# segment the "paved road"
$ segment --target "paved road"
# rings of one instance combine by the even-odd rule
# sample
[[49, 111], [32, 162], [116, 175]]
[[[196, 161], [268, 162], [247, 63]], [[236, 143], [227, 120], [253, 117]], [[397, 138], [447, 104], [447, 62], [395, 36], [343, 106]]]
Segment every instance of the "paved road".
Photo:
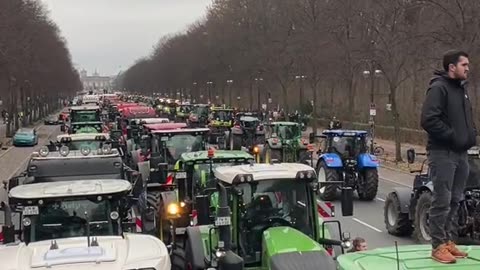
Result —
[[[56, 136], [60, 134], [60, 130], [59, 126], [48, 126], [40, 125], [39, 127], [38, 125], [39, 143], [36, 147], [13, 147], [13, 146], [6, 150], [0, 152], [0, 183], [3, 183], [3, 181], [7, 180], [26, 169], [26, 165], [30, 156], [32, 152], [38, 150], [42, 146], [48, 143], [51, 138], [53, 140]], [[0, 201], [6, 199], [6, 195], [3, 187], [0, 191]]]
[[413, 181], [413, 175], [403, 173], [381, 168], [379, 172], [380, 178], [378, 195], [376, 200], [369, 202], [359, 201], [357, 197], [354, 202], [354, 217], [341, 217], [341, 207], [339, 202], [335, 202], [336, 210], [336, 218], [341, 221], [343, 231], [350, 232], [352, 239], [358, 236], [362, 237], [366, 239], [370, 248], [393, 246], [395, 241], [400, 245], [415, 244], [410, 238], [396, 237], [388, 234], [385, 228], [383, 212], [384, 200], [388, 193], [395, 187], [405, 186], [410, 187]]

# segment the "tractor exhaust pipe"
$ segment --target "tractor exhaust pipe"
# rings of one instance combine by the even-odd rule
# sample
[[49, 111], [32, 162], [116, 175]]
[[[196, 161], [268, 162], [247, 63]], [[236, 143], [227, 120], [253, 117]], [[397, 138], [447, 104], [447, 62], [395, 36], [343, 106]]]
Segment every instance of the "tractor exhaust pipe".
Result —
[[[219, 191], [219, 204], [217, 212], [217, 220], [230, 220], [230, 209], [228, 205], [228, 200], [227, 191], [225, 187], [222, 183], [218, 182], [217, 187]], [[219, 246], [221, 246], [221, 242], [223, 242], [223, 251], [227, 251], [231, 250], [231, 237], [230, 226], [231, 228], [230, 222], [218, 225], [219, 231]]]

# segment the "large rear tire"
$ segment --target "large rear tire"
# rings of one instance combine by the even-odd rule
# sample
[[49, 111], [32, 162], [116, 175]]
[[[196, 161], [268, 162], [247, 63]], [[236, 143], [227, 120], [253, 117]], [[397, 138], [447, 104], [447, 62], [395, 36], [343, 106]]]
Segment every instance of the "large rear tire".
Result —
[[235, 134], [231, 136], [232, 142], [232, 150], [241, 150], [242, 144], [242, 136], [240, 135], [235, 135]]
[[384, 220], [388, 233], [397, 236], [410, 236], [413, 231], [413, 224], [409, 218], [408, 213], [401, 213], [401, 208], [400, 201], [396, 193], [392, 192], [387, 195], [384, 206]]
[[[322, 159], [317, 167], [317, 182], [327, 182], [340, 181], [340, 175], [336, 169], [329, 168]], [[332, 184], [322, 186], [319, 190], [319, 194], [320, 198], [324, 201], [332, 201], [336, 199], [337, 195], [338, 185]]]
[[429, 225], [429, 211], [431, 204], [432, 200], [432, 196], [430, 192], [426, 191], [421, 194], [418, 199], [415, 207], [414, 222], [414, 226], [413, 237], [416, 242], [422, 244], [427, 244], [431, 242], [430, 230]]
[[366, 169], [363, 173], [364, 182], [363, 183], [363, 187], [360, 187], [361, 190], [358, 191], [358, 193], [360, 200], [369, 201], [370, 201], [374, 200], [377, 194], [378, 188], [378, 173], [377, 169]]
[[171, 262], [172, 270], [183, 270], [187, 269], [186, 266], [185, 252], [184, 250], [180, 248], [175, 248], [177, 249], [173, 250], [171, 257]]
[[147, 192], [147, 209], [151, 209], [149, 210], [148, 210], [145, 216], [145, 219], [150, 222], [154, 222], [154, 217], [158, 212], [160, 204], [161, 198], [161, 193], [156, 191], [151, 191], [153, 192]]

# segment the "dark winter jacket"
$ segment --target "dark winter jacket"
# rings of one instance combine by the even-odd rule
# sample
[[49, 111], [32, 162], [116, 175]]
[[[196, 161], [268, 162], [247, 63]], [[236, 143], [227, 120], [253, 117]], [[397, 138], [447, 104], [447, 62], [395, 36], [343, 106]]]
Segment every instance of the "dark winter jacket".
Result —
[[465, 83], [459, 80], [449, 78], [446, 72], [434, 72], [435, 77], [430, 81], [430, 85], [427, 91], [426, 98], [423, 105], [421, 117], [421, 126], [428, 134], [428, 141], [427, 150], [440, 149], [451, 150], [455, 152], [460, 152], [465, 151], [476, 144], [476, 130], [474, 122], [472, 118], [472, 109], [469, 97], [465, 87]]

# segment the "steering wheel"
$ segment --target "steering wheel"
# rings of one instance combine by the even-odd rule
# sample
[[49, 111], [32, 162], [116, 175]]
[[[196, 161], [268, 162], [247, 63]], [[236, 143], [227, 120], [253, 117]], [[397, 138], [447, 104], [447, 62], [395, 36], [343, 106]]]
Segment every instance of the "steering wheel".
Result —
[[289, 226], [291, 226], [291, 222], [288, 221], [281, 217], [270, 217], [268, 218], [260, 223], [260, 224], [254, 226], [252, 229], [260, 233], [260, 238], [262, 233], [263, 234], [264, 231], [272, 227]]

